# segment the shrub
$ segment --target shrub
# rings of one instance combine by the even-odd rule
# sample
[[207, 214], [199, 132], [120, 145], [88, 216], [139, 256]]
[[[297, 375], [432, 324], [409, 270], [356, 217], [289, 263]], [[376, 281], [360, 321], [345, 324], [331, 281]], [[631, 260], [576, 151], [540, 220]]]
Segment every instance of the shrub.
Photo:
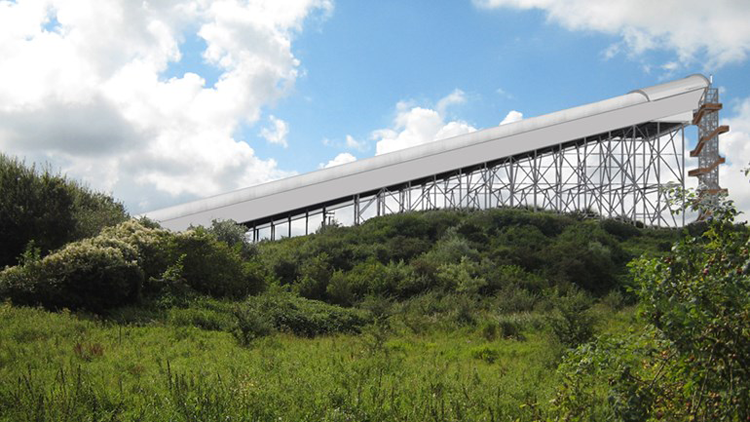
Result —
[[136, 259], [139, 266], [143, 271], [147, 281], [153, 277], [157, 277], [162, 274], [173, 260], [170, 255], [169, 248], [169, 243], [174, 235], [166, 230], [156, 227], [149, 227], [147, 222], [132, 219], [114, 226], [103, 229], [97, 237], [98, 241], [112, 240], [124, 242], [134, 248], [137, 255]]
[[562, 281], [569, 281], [588, 291], [595, 292], [605, 292], [617, 284], [617, 268], [626, 263], [627, 255], [614, 238], [592, 222], [569, 227], [559, 236], [546, 252], [548, 262], [552, 268], [552, 273]]
[[606, 306], [613, 310], [620, 310], [625, 306], [626, 302], [626, 298], [619, 289], [614, 289], [611, 291], [600, 300]]
[[324, 299], [326, 295], [326, 289], [333, 273], [330, 262], [330, 258], [327, 253], [323, 252], [302, 263], [300, 271], [300, 277], [294, 282], [294, 290], [301, 296], [311, 299]]
[[246, 227], [230, 219], [231, 220], [213, 220], [210, 228], [208, 228], [208, 232], [214, 235], [218, 241], [223, 242], [231, 247], [238, 248], [244, 258], [251, 258], [257, 255], [258, 251], [256, 245], [249, 243], [246, 234], [248, 230]]
[[502, 338], [509, 339], [514, 339], [523, 340], [523, 337], [521, 333], [522, 328], [522, 324], [518, 320], [514, 318], [503, 317], [498, 320], [499, 335], [500, 334]]
[[[349, 309], [327, 304], [319, 301], [306, 299], [285, 291], [273, 291], [262, 295], [248, 297], [246, 301], [236, 307], [235, 312], [240, 332], [239, 338], [251, 338], [256, 328], [265, 326], [266, 321], [277, 330], [288, 331], [300, 336], [312, 337], [323, 334], [343, 332], [359, 332], [362, 326], [370, 321], [370, 317], [363, 311], [355, 309]], [[248, 327], [249, 336], [242, 327]]]
[[631, 223], [629, 222], [612, 219], [607, 219], [600, 222], [601, 227], [608, 233], [616, 237], [621, 240], [626, 240], [630, 238], [640, 236], [641, 231]]
[[487, 286], [487, 282], [484, 278], [476, 276], [477, 268], [476, 264], [466, 257], [462, 257], [458, 264], [444, 264], [439, 267], [436, 276], [440, 287], [447, 291], [454, 290], [459, 293], [472, 294], [477, 294]]
[[481, 335], [488, 341], [493, 341], [497, 339], [500, 333], [500, 328], [498, 322], [494, 320], [488, 320], [490, 321], [485, 321], [481, 327]]
[[509, 286], [499, 291], [493, 298], [491, 302], [497, 311], [501, 313], [508, 313], [525, 312], [533, 310], [539, 301], [541, 296], [519, 287]]
[[255, 307], [249, 306], [236, 306], [233, 313], [236, 320], [236, 325], [233, 334], [241, 345], [250, 345], [254, 339], [266, 336], [272, 333], [274, 329], [274, 324], [270, 317], [258, 311]]
[[642, 258], [631, 263], [631, 270], [638, 287], [640, 314], [646, 328], [639, 335], [621, 334], [609, 338], [602, 337], [571, 352], [559, 369], [563, 382], [559, 388], [553, 409], [562, 420], [692, 420], [741, 421], [750, 420], [750, 333], [750, 251], [750, 233], [746, 226], [733, 224], [737, 212], [732, 203], [723, 199], [704, 206], [700, 199], [717, 199], [687, 195], [688, 203], [697, 204], [696, 209], [709, 218], [696, 232], [687, 231], [687, 237], [676, 243], [668, 255], [656, 258]]
[[261, 291], [264, 287], [265, 283], [262, 270], [256, 265], [244, 264], [239, 251], [216, 239], [216, 237], [201, 227], [174, 235], [171, 239], [170, 249], [172, 263], [184, 254], [182, 275], [189, 286], [198, 292], [214, 297], [232, 297], [237, 298]]
[[485, 270], [488, 283], [487, 293], [492, 293], [499, 290], [507, 291], [512, 288], [518, 288], [532, 292], [540, 292], [548, 286], [548, 281], [544, 278], [534, 273], [530, 273], [520, 266], [514, 265], [494, 265], [494, 263], [487, 261], [483, 261], [482, 266], [491, 268]]
[[568, 347], [575, 347], [590, 340], [593, 335], [593, 319], [589, 311], [591, 304], [591, 298], [583, 291], [573, 288], [564, 295], [555, 297], [552, 300], [554, 307], [553, 312], [548, 316], [548, 320], [554, 335], [562, 344]]
[[326, 289], [327, 295], [331, 302], [338, 305], [345, 306], [351, 306], [355, 300], [355, 293], [347, 278], [341, 270], [334, 272]]
[[370, 313], [375, 322], [381, 322], [387, 320], [393, 313], [394, 303], [390, 298], [377, 295], [368, 295], [359, 305], [360, 308]]
[[[395, 293], [398, 280], [398, 276], [394, 276], [393, 263], [387, 266], [374, 259], [368, 259], [367, 261], [356, 264], [350, 271], [341, 274], [346, 280], [346, 284], [353, 295], [359, 298], [368, 293], [386, 295]], [[333, 278], [330, 283], [335, 283]]]
[[492, 238], [490, 242], [490, 255], [494, 262], [501, 264], [513, 265], [517, 265], [528, 270], [534, 270], [543, 267], [545, 260], [541, 253], [549, 243], [549, 239], [538, 227], [531, 225], [510, 225], [502, 228], [497, 235]]
[[500, 356], [500, 352], [495, 349], [485, 345], [480, 347], [474, 348], [470, 351], [471, 355], [474, 359], [481, 360], [489, 364], [493, 364]]
[[10, 298], [14, 303], [26, 305], [41, 305], [50, 309], [84, 309], [94, 312], [101, 313], [114, 307], [138, 302], [144, 277], [143, 272], [137, 263], [137, 250], [125, 242], [114, 239], [94, 238], [73, 243], [58, 251], [41, 259], [27, 262], [20, 266], [9, 268], [0, 273], [0, 296]]

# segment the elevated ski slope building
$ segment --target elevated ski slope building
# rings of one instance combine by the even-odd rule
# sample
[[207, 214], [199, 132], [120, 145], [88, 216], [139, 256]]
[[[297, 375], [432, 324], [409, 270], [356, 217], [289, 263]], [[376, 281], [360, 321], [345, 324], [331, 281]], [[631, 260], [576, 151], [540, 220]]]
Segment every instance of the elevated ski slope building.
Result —
[[663, 187], [670, 185], [684, 186], [686, 173], [684, 160], [685, 128], [690, 125], [698, 125], [698, 142], [691, 155], [699, 158], [699, 167], [686, 174], [698, 177], [701, 195], [714, 195], [723, 191], [719, 185], [717, 166], [725, 161], [718, 153], [718, 136], [729, 128], [718, 125], [718, 92], [703, 75], [693, 76], [638, 90], [613, 98], [421, 145], [338, 166], [247, 188], [144, 214], [170, 229], [181, 230], [193, 225], [210, 225], [213, 219], [231, 219], [244, 224], [251, 230], [253, 240], [283, 237], [313, 232], [333, 218], [345, 224], [358, 224], [370, 217], [390, 213], [437, 208], [525, 207], [563, 212], [583, 211], [607, 217], [618, 217], [655, 226], [684, 225], [684, 213], [679, 217], [672, 214]]

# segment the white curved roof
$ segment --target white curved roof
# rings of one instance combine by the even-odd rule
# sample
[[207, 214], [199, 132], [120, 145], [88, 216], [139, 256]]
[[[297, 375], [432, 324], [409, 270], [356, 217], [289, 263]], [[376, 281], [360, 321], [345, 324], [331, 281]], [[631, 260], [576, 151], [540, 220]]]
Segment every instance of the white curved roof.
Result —
[[685, 78], [633, 91], [627, 94], [597, 102], [425, 144], [345, 164], [255, 186], [143, 214], [174, 230], [184, 230], [190, 225], [210, 225], [213, 219], [232, 219], [239, 222], [253, 221], [349, 196], [505, 157], [511, 156], [634, 125], [652, 121], [689, 122], [709, 81], [703, 75], [693, 75]]

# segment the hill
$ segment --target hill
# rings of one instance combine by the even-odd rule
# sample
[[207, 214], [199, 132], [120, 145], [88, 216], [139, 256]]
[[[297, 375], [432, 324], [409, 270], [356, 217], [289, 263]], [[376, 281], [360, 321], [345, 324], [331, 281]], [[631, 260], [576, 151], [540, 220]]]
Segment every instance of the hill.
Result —
[[745, 420], [750, 403], [750, 292], [747, 228], [733, 223], [735, 212], [730, 202], [713, 208], [710, 222], [680, 230], [639, 228], [626, 222], [519, 209], [441, 210], [385, 216], [352, 228], [331, 225], [310, 236], [248, 244], [242, 227], [228, 220], [174, 234], [147, 220], [125, 220], [117, 201], [45, 172], [38, 172], [6, 159], [5, 166], [20, 175], [21, 185], [6, 176], [0, 189], [16, 196], [0, 196], [0, 210], [14, 210], [7, 198], [28, 197], [24, 210], [12, 214], [17, 222], [49, 221], [44, 202], [60, 197], [100, 198], [89, 212], [72, 200], [63, 209], [75, 223], [57, 231], [29, 231], [3, 246], [24, 252], [0, 276], [0, 417], [0, 421], [127, 420], [327, 420], [458, 420]]

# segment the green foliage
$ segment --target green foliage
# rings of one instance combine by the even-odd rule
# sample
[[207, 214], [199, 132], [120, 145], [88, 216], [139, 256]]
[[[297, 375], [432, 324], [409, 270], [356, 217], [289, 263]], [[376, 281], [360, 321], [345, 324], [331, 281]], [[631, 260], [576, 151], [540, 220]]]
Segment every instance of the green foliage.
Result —
[[326, 289], [327, 296], [332, 303], [343, 306], [351, 306], [355, 300], [355, 292], [352, 285], [349, 282], [343, 272], [339, 270], [334, 272]]
[[547, 261], [552, 267], [553, 274], [560, 278], [574, 283], [583, 289], [594, 292], [606, 292], [616, 285], [617, 267], [624, 265], [627, 261], [627, 256], [614, 237], [603, 231], [596, 223], [592, 222], [568, 227], [555, 241], [547, 251], [548, 257]]
[[106, 228], [97, 236], [68, 244], [62, 249], [40, 259], [35, 247], [24, 253], [21, 265], [0, 272], [0, 297], [7, 298], [18, 304], [38, 304], [51, 309], [67, 308], [80, 309], [101, 313], [118, 306], [137, 303], [142, 296], [161, 296], [164, 307], [180, 304], [197, 292], [217, 297], [241, 297], [264, 290], [267, 277], [266, 269], [257, 260], [243, 260], [240, 249], [219, 241], [213, 234], [201, 229], [175, 234], [162, 229], [146, 227], [134, 219]]
[[476, 359], [481, 360], [489, 364], [492, 364], [498, 359], [500, 355], [499, 351], [491, 347], [485, 345], [475, 348], [470, 351], [473, 358]]
[[646, 328], [641, 335], [618, 335], [600, 338], [595, 342], [582, 346], [568, 356], [559, 371], [564, 380], [558, 391], [555, 414], [566, 420], [656, 420], [745, 421], [750, 417], [750, 277], [749, 230], [743, 225], [734, 225], [736, 210], [730, 201], [702, 204], [700, 198], [693, 197], [700, 212], [709, 218], [705, 228], [676, 243], [667, 256], [655, 258], [644, 257], [630, 264], [638, 289], [640, 315]]
[[204, 229], [199, 228], [172, 235], [169, 247], [173, 262], [184, 256], [182, 263], [182, 276], [188, 285], [197, 292], [216, 297], [230, 297], [239, 298], [249, 294], [256, 293], [264, 289], [265, 283], [264, 270], [257, 265], [243, 261], [240, 250], [218, 240], [215, 235]]
[[524, 338], [521, 332], [523, 328], [522, 322], [514, 315], [510, 317], [508, 316], [499, 317], [498, 322], [498, 332], [499, 336], [505, 339], [512, 339], [523, 340]]
[[750, 322], [750, 234], [745, 226], [733, 225], [737, 212], [730, 200], [710, 208], [711, 218], [706, 232], [700, 237], [689, 237], [677, 243], [669, 255], [661, 259], [642, 259], [633, 263], [633, 271], [641, 286], [638, 293], [644, 318], [656, 327], [662, 336], [671, 343], [670, 352], [675, 355], [670, 370], [681, 373], [685, 381], [675, 399], [675, 405], [686, 405], [689, 414], [701, 419], [714, 420], [746, 420], [750, 415]]
[[670, 384], [677, 387], [680, 381], [666, 378], [670, 376], [664, 371], [667, 355], [660, 353], [662, 342], [654, 342], [651, 332], [638, 336], [632, 334], [614, 337], [601, 337], [595, 342], [585, 344], [570, 352], [558, 368], [561, 379], [551, 412], [560, 420], [579, 421], [598, 421], [607, 420], [620, 421], [675, 420], [689, 420], [684, 408], [672, 408], [670, 413], [652, 412], [653, 407], [659, 402], [669, 401], [673, 392], [661, 387]]
[[[520, 288], [524, 289], [525, 300], [517, 309], [528, 310], [544, 290], [559, 283], [572, 283], [595, 295], [602, 295], [631, 281], [625, 265], [630, 258], [647, 251], [654, 256], [665, 253], [664, 245], [676, 236], [676, 230], [646, 230], [618, 221], [600, 222], [538, 211], [507, 209], [494, 209], [479, 211], [440, 210], [385, 216], [354, 227], [331, 227], [316, 234], [273, 242], [262, 242], [256, 246], [258, 259], [268, 269], [270, 277], [282, 285], [288, 285], [302, 296], [341, 304], [354, 305], [368, 295], [375, 294], [405, 299], [431, 291], [460, 291], [479, 295], [508, 294]], [[337, 270], [341, 272], [330, 285]], [[645, 241], [642, 247], [635, 239]]]
[[42, 258], [36, 249], [25, 253], [19, 266], [9, 268], [0, 273], [0, 297], [7, 298], [18, 304], [39, 305], [52, 309], [68, 308], [73, 309], [85, 309], [100, 314], [115, 307], [135, 303], [140, 300], [142, 293], [148, 293], [155, 288], [149, 280], [163, 272], [169, 261], [167, 247], [170, 234], [165, 230], [145, 227], [133, 219], [104, 229], [97, 236], [68, 244], [63, 248]]
[[288, 331], [300, 336], [312, 337], [323, 334], [357, 332], [369, 321], [369, 316], [361, 310], [349, 309], [327, 304], [319, 301], [306, 299], [284, 291], [271, 291], [262, 295], [248, 297], [246, 301], [236, 307], [235, 313], [238, 323], [238, 331], [236, 335], [240, 342], [246, 343], [257, 337], [269, 334], [268, 325], [279, 331]]
[[51, 173], [49, 169], [39, 170], [34, 167], [28, 168], [18, 160], [0, 153], [0, 216], [0, 268], [7, 265], [15, 265], [18, 258], [32, 240], [43, 255], [72, 241], [95, 235], [104, 227], [116, 224], [126, 219], [126, 214], [122, 205], [106, 195], [94, 192], [68, 179]]
[[600, 222], [600, 226], [608, 233], [623, 241], [635, 237], [639, 237], [642, 231], [630, 222], [613, 219], [605, 219]]
[[[57, 313], [0, 304], [0, 420], [7, 421], [269, 421], [414, 421], [445, 420], [450, 421], [533, 420], [531, 408], [543, 411], [553, 395], [554, 372], [549, 370], [551, 345], [545, 335], [530, 335], [526, 342], [498, 340], [486, 346], [496, 358], [491, 365], [473, 357], [473, 351], [482, 347], [473, 331], [441, 331], [420, 335], [385, 331], [385, 335], [339, 334], [309, 338], [278, 334], [255, 339], [251, 347], [243, 347], [228, 333], [160, 322], [144, 325], [122, 325], [84, 318], [70, 313]], [[207, 309], [208, 303], [194, 306]]]
[[131, 219], [115, 226], [106, 228], [96, 237], [97, 241], [111, 240], [124, 242], [134, 248], [137, 254], [137, 264], [143, 271], [147, 280], [160, 275], [164, 272], [168, 265], [174, 262], [170, 255], [169, 242], [173, 235], [166, 230], [156, 227], [150, 227], [135, 219]]
[[593, 300], [584, 292], [574, 288], [563, 295], [553, 297], [552, 301], [554, 305], [554, 309], [548, 317], [548, 320], [554, 334], [558, 341], [567, 347], [574, 347], [587, 342], [592, 338], [594, 321], [592, 316], [589, 311]]
[[245, 226], [239, 224], [232, 220], [213, 220], [211, 227], [207, 229], [209, 233], [213, 234], [217, 239], [218, 241], [223, 242], [229, 246], [239, 248], [244, 258], [253, 258], [257, 253], [257, 249], [255, 245], [248, 242], [246, 234], [248, 230]]
[[185, 326], [196, 327], [204, 330], [223, 331], [230, 332], [234, 329], [236, 321], [229, 313], [218, 310], [202, 307], [193, 306], [186, 308], [171, 308], [168, 313], [168, 322], [173, 325], [178, 326]]
[[84, 309], [100, 313], [114, 307], [136, 302], [139, 298], [145, 275], [137, 263], [138, 252], [135, 248], [123, 241], [104, 237], [98, 237], [72, 243], [60, 250], [40, 259], [26, 261], [22, 266], [8, 268], [0, 274], [0, 296], [10, 298], [15, 304], [40, 305], [52, 309], [68, 308], [73, 309]]

